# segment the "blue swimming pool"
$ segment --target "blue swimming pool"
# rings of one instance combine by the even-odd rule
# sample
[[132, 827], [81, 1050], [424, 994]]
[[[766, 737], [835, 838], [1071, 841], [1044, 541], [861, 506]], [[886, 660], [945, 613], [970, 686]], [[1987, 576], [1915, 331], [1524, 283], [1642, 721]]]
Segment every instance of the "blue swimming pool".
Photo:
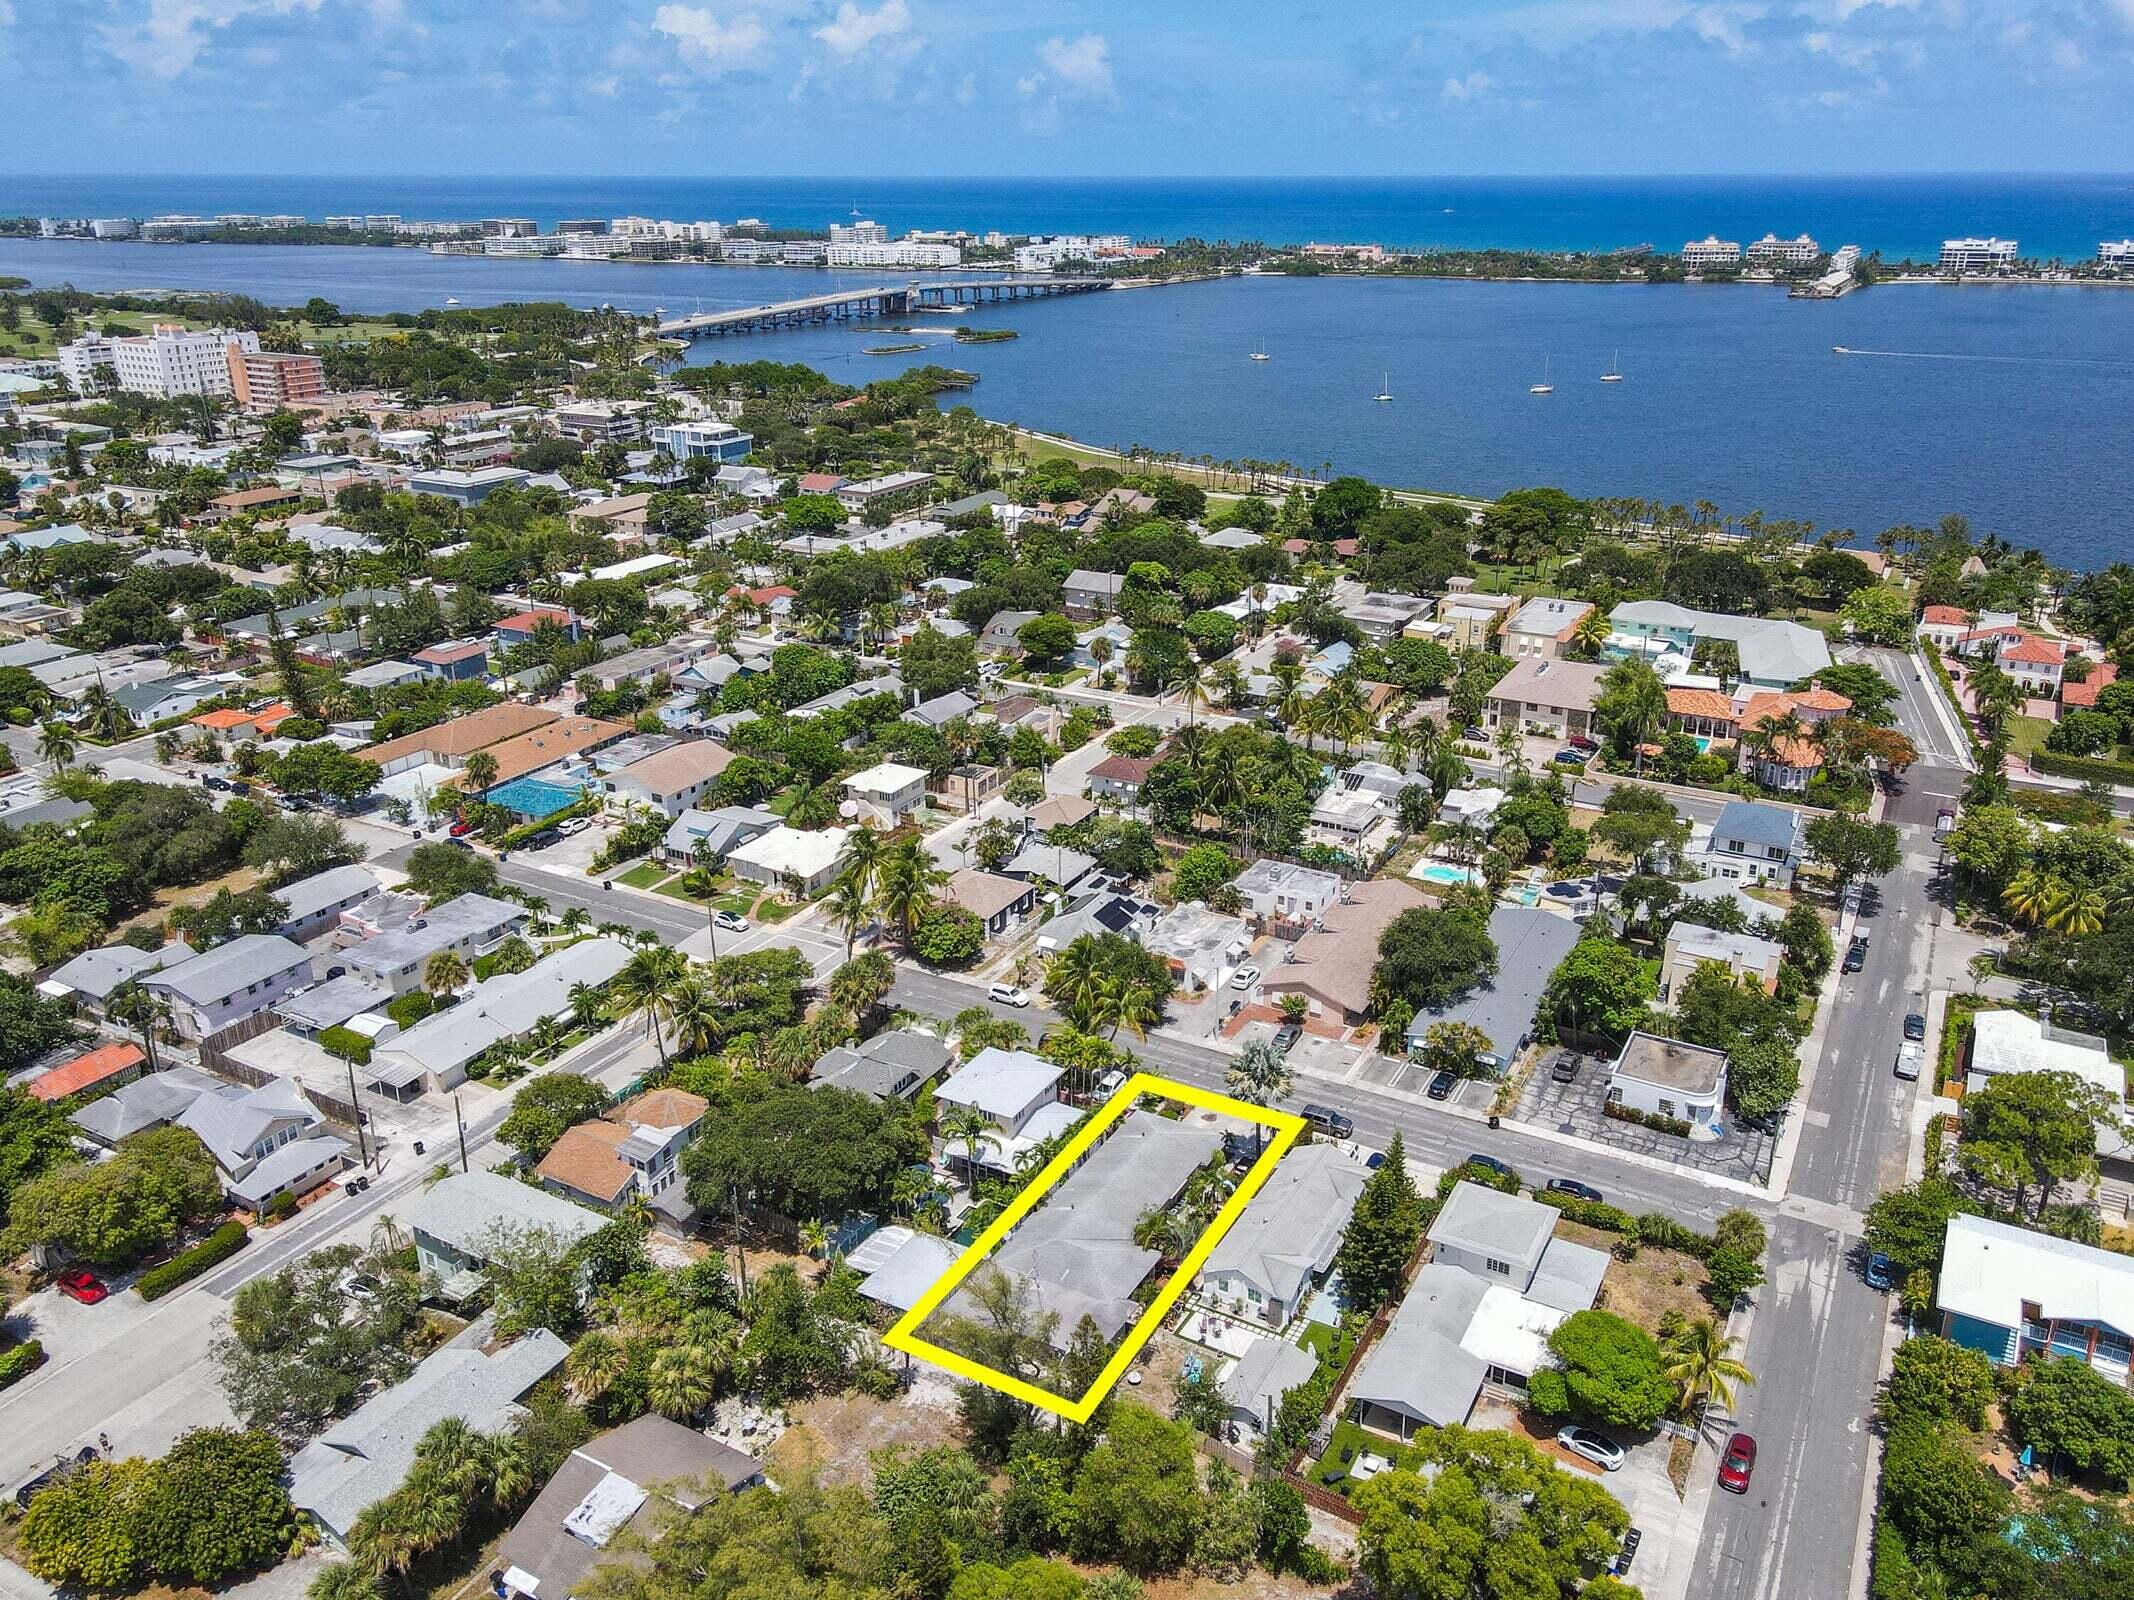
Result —
[[576, 803], [584, 792], [577, 787], [536, 778], [520, 778], [496, 787], [482, 796], [485, 802], [503, 807], [529, 821], [545, 817]]

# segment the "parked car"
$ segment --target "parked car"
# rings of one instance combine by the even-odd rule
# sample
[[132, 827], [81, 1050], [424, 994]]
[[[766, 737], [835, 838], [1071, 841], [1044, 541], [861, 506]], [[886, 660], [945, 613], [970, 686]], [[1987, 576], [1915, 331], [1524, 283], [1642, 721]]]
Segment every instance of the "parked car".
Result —
[[1878, 1251], [1870, 1253], [1867, 1258], [1864, 1271], [1865, 1282], [1872, 1288], [1886, 1292], [1894, 1288], [1894, 1275], [1891, 1260], [1886, 1254]]
[[1271, 1042], [1277, 1053], [1285, 1056], [1290, 1052], [1301, 1037], [1302, 1029], [1300, 1025], [1295, 1023], [1284, 1023], [1277, 1030]]
[[448, 832], [449, 836], [454, 839], [462, 839], [475, 831], [476, 824], [470, 820], [462, 818], [450, 825]]
[[1738, 1494], [1746, 1494], [1749, 1488], [1756, 1460], [1757, 1447], [1753, 1437], [1737, 1431], [1728, 1441], [1718, 1471], [1718, 1481], [1720, 1486]]
[[1546, 1187], [1547, 1191], [1561, 1194], [1596, 1204], [1605, 1203], [1602, 1192], [1582, 1182], [1565, 1178], [1557, 1178], [1549, 1181]]
[[543, 829], [528, 837], [524, 842], [522, 848], [529, 849], [542, 849], [560, 842], [562, 835], [557, 828], [551, 827]]
[[1576, 1080], [1582, 1065], [1583, 1058], [1575, 1053], [1565, 1052], [1558, 1055], [1552, 1064], [1550, 1072], [1551, 1079], [1555, 1082], [1568, 1084]]
[[720, 930], [738, 933], [749, 931], [750, 924], [745, 916], [726, 910], [714, 912], [713, 919], [714, 926]]
[[1581, 735], [1575, 735], [1568, 738], [1566, 742], [1569, 747], [1589, 755], [1598, 752], [1600, 747], [1598, 742], [1589, 737]]
[[1001, 982], [997, 982], [989, 986], [988, 997], [993, 1002], [1019, 1008], [1028, 1007], [1031, 1003], [1031, 997], [1028, 991], [1012, 984]]
[[1906, 1015], [1903, 1025], [1903, 1038], [1908, 1041], [1923, 1041], [1926, 1033], [1926, 1020], [1923, 1015], [1915, 1012]]
[[19, 1509], [26, 1511], [38, 1494], [76, 1472], [83, 1466], [101, 1458], [95, 1444], [82, 1445], [72, 1456], [63, 1455], [58, 1457], [53, 1464], [28, 1479], [15, 1490], [14, 1499]]
[[1243, 992], [1251, 990], [1259, 981], [1261, 976], [1261, 968], [1249, 964], [1238, 969], [1232, 978], [1229, 986], [1232, 990]]
[[61, 1273], [54, 1282], [59, 1293], [84, 1305], [94, 1305], [108, 1298], [109, 1291], [105, 1283], [92, 1272], [84, 1268], [74, 1268]]
[[1860, 972], [1864, 968], [1869, 946], [1869, 939], [1864, 935], [1856, 935], [1850, 942], [1841, 965], [1841, 971], [1848, 974]]
[[1301, 1108], [1301, 1114], [1316, 1131], [1338, 1140], [1347, 1140], [1353, 1136], [1353, 1124], [1347, 1116], [1334, 1109], [1309, 1102]]
[[1555, 751], [1550, 758], [1552, 764], [1556, 764], [1583, 768], [1589, 758], [1587, 753], [1569, 746]]
[[316, 809], [315, 802], [301, 795], [284, 794], [280, 798], [281, 808], [287, 811], [299, 813], [308, 813]]
[[1470, 1165], [1492, 1173], [1502, 1178], [1515, 1179], [1517, 1175], [1509, 1165], [1488, 1155], [1472, 1152], [1465, 1160], [1465, 1165]]
[[1900, 1046], [1895, 1063], [1895, 1076], [1906, 1081], [1916, 1081], [1921, 1075], [1922, 1050], [1919, 1044], [1908, 1041]]
[[224, 792], [229, 792], [233, 787], [228, 780], [212, 775], [203, 775], [202, 779], [203, 785], [213, 790]]
[[1952, 808], [1944, 807], [1938, 810], [1934, 827], [1934, 836], [1937, 841], [1944, 839], [1953, 829], [1957, 820], [1957, 812]]
[[1628, 1457], [1625, 1449], [1596, 1430], [1580, 1425], [1569, 1425], [1560, 1430], [1556, 1436], [1556, 1442], [1565, 1449], [1612, 1472], [1620, 1470]]
[[592, 819], [581, 815], [567, 818], [557, 825], [561, 834], [568, 836], [581, 832], [592, 826]]
[[1450, 1070], [1441, 1069], [1432, 1077], [1426, 1092], [1429, 1099], [1442, 1101], [1450, 1098], [1458, 1080]]

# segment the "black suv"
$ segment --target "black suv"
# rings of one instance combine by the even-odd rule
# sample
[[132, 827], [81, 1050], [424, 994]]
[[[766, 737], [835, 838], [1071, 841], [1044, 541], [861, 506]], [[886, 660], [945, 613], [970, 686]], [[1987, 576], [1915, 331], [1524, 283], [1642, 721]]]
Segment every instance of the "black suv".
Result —
[[1848, 974], [1860, 972], [1864, 968], [1869, 946], [1866, 936], [1856, 935], [1849, 944], [1841, 965], [1841, 971]]

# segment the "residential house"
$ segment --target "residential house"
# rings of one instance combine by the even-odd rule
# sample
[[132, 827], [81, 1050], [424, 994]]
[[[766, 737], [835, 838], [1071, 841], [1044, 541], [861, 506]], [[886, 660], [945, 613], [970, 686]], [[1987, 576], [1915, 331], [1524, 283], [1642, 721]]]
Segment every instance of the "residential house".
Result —
[[570, 1600], [596, 1566], [622, 1558], [617, 1536], [627, 1535], [634, 1549], [650, 1543], [661, 1533], [660, 1507], [691, 1514], [710, 1498], [764, 1482], [761, 1463], [741, 1451], [654, 1412], [598, 1436], [573, 1451], [501, 1542], [494, 1557], [498, 1571], [490, 1586], [498, 1600]]
[[2119, 670], [2116, 662], [2091, 662], [2086, 674], [2079, 681], [2063, 672], [2059, 694], [2061, 715], [2078, 710], [2095, 710], [2102, 690], [2118, 680]]
[[[1037, 1313], [1050, 1319], [1052, 1343], [1064, 1350], [1086, 1316], [1106, 1341], [1114, 1338], [1142, 1314], [1134, 1293], [1163, 1258], [1160, 1251], [1135, 1244], [1133, 1235], [1144, 1215], [1173, 1204], [1195, 1171], [1223, 1151], [1221, 1131], [1170, 1120], [1138, 1109], [1125, 1115], [997, 1249], [989, 1264], [1011, 1279], [1021, 1280]], [[944, 1307], [947, 1315], [975, 1314], [967, 1285], [951, 1296]]]
[[172, 1022], [183, 1039], [198, 1043], [275, 1006], [311, 977], [312, 955], [280, 935], [249, 934], [153, 973], [141, 980], [146, 991], [164, 996], [172, 1007]]
[[860, 1094], [879, 1101], [910, 1100], [948, 1068], [955, 1055], [946, 1043], [928, 1034], [907, 1028], [883, 1033], [854, 1045], [834, 1047], [815, 1062], [809, 1086], [816, 1088], [834, 1088]]
[[1364, 592], [1340, 605], [1340, 614], [1359, 629], [1368, 642], [1381, 643], [1401, 637], [1408, 625], [1432, 607], [1428, 598], [1398, 593]]
[[1381, 851], [1391, 845], [1399, 827], [1390, 800], [1369, 788], [1352, 788], [1337, 779], [1326, 786], [1315, 801], [1304, 833], [1307, 841], [1344, 852], [1358, 863], [1374, 860]]
[[1000, 937], [1029, 916], [1036, 906], [1036, 884], [976, 869], [966, 868], [956, 872], [945, 887], [942, 899], [980, 918], [990, 936]]
[[204, 678], [186, 676], [129, 685], [113, 691], [110, 698], [130, 715], [139, 726], [146, 728], [165, 719], [185, 716], [196, 710], [200, 705], [224, 692], [226, 685]]
[[1661, 969], [1659, 999], [1671, 1003], [1700, 966], [1716, 961], [1737, 981], [1754, 980], [1767, 994], [1774, 993], [1786, 948], [1776, 942], [1745, 933], [1729, 933], [1678, 919], [1669, 929]]
[[1077, 633], [1075, 646], [1069, 658], [1070, 664], [1094, 671], [1121, 668], [1133, 643], [1134, 629], [1118, 619], [1107, 619]]
[[2101, 1098], [2095, 1126], [2095, 1143], [2103, 1180], [2099, 1188], [2099, 1206], [2108, 1215], [2126, 1213], [2129, 1190], [2134, 1190], [2134, 1129], [2127, 1117], [2125, 1072], [2109, 1053], [2107, 1040], [2010, 1009], [1992, 1009], [1973, 1014], [1965, 1077], [1966, 1092], [1978, 1092], [2003, 1073], [2062, 1072], [2080, 1080]]
[[895, 508], [901, 505], [915, 504], [935, 478], [932, 473], [914, 470], [900, 470], [869, 479], [842, 483], [833, 491], [839, 503], [848, 513], [859, 515], [874, 507]]
[[1220, 1393], [1228, 1408], [1227, 1419], [1232, 1427], [1260, 1437], [1271, 1431], [1288, 1392], [1309, 1381], [1317, 1373], [1317, 1358], [1310, 1350], [1281, 1338], [1255, 1338], [1220, 1382]]
[[2029, 698], [2052, 700], [2058, 697], [2067, 656], [2067, 646], [2062, 641], [2027, 633], [2013, 639], [2002, 638], [1993, 659], [2000, 670], [2015, 681]]
[[1221, 988], [1245, 961], [1251, 949], [1252, 935], [1240, 917], [1214, 911], [1201, 901], [1187, 901], [1174, 907], [1143, 933], [1142, 946], [1165, 959], [1185, 993], [1198, 993]]
[[587, 443], [628, 442], [642, 437], [650, 403], [643, 401], [576, 400], [556, 407], [552, 414], [555, 425], [560, 433]]
[[258, 1214], [283, 1194], [299, 1197], [331, 1181], [347, 1164], [348, 1144], [325, 1130], [325, 1120], [295, 1081], [278, 1077], [250, 1090], [225, 1084], [199, 1096], [169, 1120], [192, 1131], [214, 1158], [223, 1187], [233, 1203]]
[[255, 743], [272, 737], [274, 728], [294, 714], [293, 709], [283, 702], [276, 702], [258, 710], [225, 709], [195, 715], [188, 720], [189, 726], [216, 739], [227, 750], [248, 742]]
[[649, 437], [655, 449], [662, 449], [677, 462], [710, 458], [729, 466], [743, 462], [753, 448], [753, 437], [724, 422], [708, 419], [698, 419], [654, 427]]
[[422, 470], [411, 475], [408, 486], [409, 492], [417, 496], [431, 495], [451, 500], [465, 507], [479, 504], [491, 494], [502, 488], [524, 488], [531, 484], [533, 475], [521, 469], [500, 465]]
[[1332, 1144], [1315, 1143], [1288, 1153], [1202, 1266], [1193, 1291], [1229, 1315], [1254, 1321], [1279, 1332], [1284, 1329], [1325, 1282], [1351, 1213], [1369, 1173]]
[[1503, 653], [1516, 659], [1532, 658], [1559, 659], [1565, 656], [1583, 619], [1595, 608], [1587, 601], [1537, 596], [1524, 603], [1503, 625], [1500, 648]]
[[978, 709], [976, 699], [961, 690], [955, 690], [913, 706], [905, 714], [905, 719], [939, 729], [959, 718], [968, 718]]
[[468, 1065], [505, 1040], [526, 1037], [542, 1020], [567, 1018], [571, 1010], [571, 991], [582, 983], [597, 989], [611, 980], [629, 961], [631, 949], [619, 940], [603, 937], [580, 941], [550, 953], [526, 971], [482, 980], [451, 1009], [433, 1013], [406, 1031], [377, 1046], [364, 1073], [376, 1089], [404, 1101], [425, 1092], [445, 1092], [464, 1081]]
[[1801, 813], [1789, 807], [1736, 799], [1727, 803], [1713, 824], [1709, 842], [1691, 858], [1710, 876], [1738, 883], [1761, 883], [1788, 890], [1803, 859], [1805, 824]]
[[1932, 605], [1923, 609], [1915, 635], [1945, 654], [1954, 652], [1973, 625], [1971, 615], [1962, 608], [1948, 605]]
[[502, 743], [561, 721], [557, 713], [545, 708], [504, 701], [359, 750], [360, 756], [378, 765], [384, 778], [425, 765], [456, 769], [463, 766], [467, 757], [478, 750], [492, 750]]
[[1247, 914], [1264, 929], [1277, 928], [1296, 933], [1316, 926], [1323, 911], [1340, 899], [1343, 880], [1337, 874], [1265, 857], [1257, 859], [1233, 882]]
[[349, 864], [334, 867], [274, 890], [274, 895], [288, 909], [275, 931], [293, 942], [304, 944], [337, 925], [342, 914], [378, 892], [381, 886], [376, 874], [363, 865]]
[[448, 1175], [420, 1191], [408, 1217], [419, 1269], [427, 1283], [434, 1283], [442, 1298], [457, 1304], [479, 1291], [489, 1252], [513, 1239], [537, 1232], [552, 1234], [565, 1246], [577, 1243], [603, 1227], [607, 1219], [598, 1212], [560, 1198], [499, 1171], [478, 1169]]
[[530, 643], [539, 628], [546, 626], [558, 628], [569, 642], [577, 643], [585, 636], [585, 623], [572, 611], [562, 608], [537, 606], [503, 618], [495, 624], [494, 631], [498, 644], [506, 648]]
[[640, 1094], [593, 1120], [573, 1125], [556, 1142], [534, 1169], [545, 1187], [581, 1203], [612, 1212], [635, 1194], [665, 1211], [687, 1212], [688, 1203], [680, 1188], [679, 1155], [698, 1134], [710, 1104], [702, 1098], [678, 1089], [658, 1088]]
[[104, 1015], [111, 997], [123, 987], [176, 962], [190, 959], [193, 950], [181, 939], [148, 951], [121, 944], [86, 951], [60, 966], [36, 988], [47, 999], [66, 1001], [95, 1016]]
[[1639, 600], [1620, 603], [1611, 613], [1607, 653], [1615, 658], [1634, 657], [1647, 660], [1665, 677], [1677, 670], [1695, 667], [1701, 646], [1708, 660], [1733, 655], [1737, 681], [1752, 688], [1783, 690], [1832, 664], [1827, 641], [1819, 631], [1791, 621], [1701, 612], [1662, 600]]
[[681, 813], [665, 835], [660, 854], [671, 865], [686, 866], [697, 863], [700, 851], [712, 861], [722, 861], [734, 847], [780, 827], [781, 819], [773, 812], [761, 806], [731, 806], [708, 810], [693, 807]]
[[1064, 583], [1064, 609], [1069, 616], [1082, 620], [1108, 615], [1115, 608], [1124, 577], [1119, 574], [1077, 569], [1070, 573]]
[[1449, 827], [1471, 827], [1486, 828], [1507, 797], [1506, 791], [1500, 788], [1485, 786], [1450, 790], [1440, 803], [1437, 820]]
[[1540, 909], [1497, 904], [1491, 907], [1487, 930], [1498, 952], [1497, 972], [1449, 1002], [1417, 1012], [1407, 1028], [1406, 1042], [1411, 1054], [1425, 1048], [1431, 1028], [1448, 1022], [1478, 1028], [1491, 1043], [1475, 1060], [1479, 1070], [1501, 1077], [1532, 1038], [1536, 1016], [1549, 981], [1578, 940], [1580, 930], [1575, 922]]
[[424, 668], [412, 662], [389, 659], [354, 669], [343, 675], [343, 683], [348, 687], [373, 691], [419, 681], [426, 676]]
[[977, 648], [981, 654], [1019, 658], [1023, 652], [1017, 635], [1024, 624], [1036, 618], [1041, 613], [1025, 610], [1003, 610], [994, 614], [979, 632]]
[[2012, 1368], [2028, 1357], [2077, 1359], [2124, 1387], [2134, 1363], [2134, 1257], [1967, 1214], [1958, 1214], [1947, 1221], [1941, 1269], [1934, 1284], [1943, 1337], [1985, 1354], [1997, 1367]]
[[380, 933], [343, 952], [338, 959], [348, 971], [399, 996], [425, 987], [429, 962], [442, 952], [456, 954], [469, 966], [526, 927], [530, 915], [523, 906], [471, 892], [416, 913], [399, 926]]
[[1002, 768], [984, 763], [962, 763], [929, 780], [928, 789], [933, 804], [942, 811], [960, 815], [976, 813], [1004, 789], [1008, 775]]
[[1051, 1137], [1063, 1134], [1077, 1122], [1080, 1113], [1057, 1099], [1062, 1069], [1027, 1050], [1008, 1050], [987, 1046], [934, 1089], [936, 1106], [975, 1108], [988, 1118], [993, 1131], [972, 1150], [957, 1145], [943, 1152], [953, 1161], [972, 1162], [993, 1172], [1016, 1172], [1016, 1158]]
[[694, 808], [734, 758], [725, 747], [708, 739], [677, 743], [608, 773], [603, 781], [609, 807], [623, 810], [633, 804], [647, 805], [671, 820]]
[[1406, 1442], [1418, 1428], [1465, 1424], [1485, 1384], [1518, 1394], [1535, 1372], [1552, 1361], [1546, 1340], [1567, 1317], [1594, 1305], [1610, 1260], [1606, 1253], [1553, 1236], [1560, 1213], [1532, 1199], [1464, 1182], [1456, 1183], [1429, 1230], [1433, 1259], [1417, 1273], [1385, 1334], [1359, 1366], [1350, 1390], [1356, 1420], [1366, 1429]]
[[1083, 796], [1069, 795], [1054, 795], [1046, 798], [1031, 809], [1027, 818], [1028, 825], [1035, 832], [1046, 835], [1056, 828], [1073, 827], [1095, 815], [1098, 809], [1095, 803]]
[[103, 1093], [70, 1111], [69, 1120], [97, 1145], [109, 1150], [136, 1133], [167, 1126], [199, 1096], [231, 1088], [228, 1084], [196, 1069], [180, 1065], [168, 1066]]
[[[424, 1359], [406, 1379], [371, 1396], [363, 1405], [302, 1447], [289, 1463], [290, 1499], [331, 1548], [346, 1555], [359, 1514], [399, 1488], [413, 1465], [419, 1440], [438, 1422], [456, 1418], [484, 1434], [507, 1434], [525, 1413], [518, 1400], [562, 1365], [570, 1347], [546, 1328], [538, 1328], [499, 1350], [451, 1344]], [[495, 1181], [542, 1199], [537, 1191], [498, 1177]], [[446, 1180], [427, 1192], [431, 1197], [454, 1180]]]
[[811, 898], [827, 887], [843, 869], [845, 845], [851, 831], [843, 826], [808, 832], [782, 825], [731, 848], [726, 859], [738, 880], [797, 892], [804, 898]]
[[425, 675], [452, 681], [468, 681], [486, 677], [489, 665], [486, 642], [478, 640], [446, 641], [416, 652], [410, 659], [424, 671]]
[[[1733, 697], [1717, 687], [1677, 683], [1666, 687], [1667, 725], [1670, 731], [1683, 733], [1700, 742], [1700, 749], [1708, 749], [1711, 743], [1739, 739], [1740, 717]], [[1707, 679], [1708, 683], [1716, 685], [1717, 679]]]
[[1109, 933], [1141, 943], [1165, 910], [1153, 902], [1104, 888], [1086, 893], [1070, 901], [1066, 908], [1041, 925], [1034, 944], [1041, 955], [1053, 955], [1084, 934], [1100, 937]]
[[1096, 866], [1095, 858], [1066, 846], [1044, 841], [1033, 840], [1025, 843], [999, 870], [1003, 876], [1031, 883], [1048, 882], [1063, 892], [1070, 893]]
[[139, 1078], [147, 1061], [140, 1047], [129, 1043], [106, 1043], [30, 1079], [23, 1087], [31, 1099], [63, 1108], [88, 1095], [104, 1093]]
[[885, 761], [846, 778], [843, 786], [862, 820], [884, 831], [891, 831], [901, 826], [925, 807], [928, 774], [924, 768]]
[[1712, 1139], [1723, 1120], [1727, 1080], [1727, 1057], [1725, 1052], [1634, 1029], [1610, 1069], [1607, 1102], [1650, 1115], [1672, 1118], [1689, 1124], [1691, 1139]]
[[953, 1242], [899, 1225], [878, 1227], [845, 1256], [846, 1265], [863, 1276], [857, 1292], [895, 1317], [911, 1310], [951, 1267], [961, 1252]]
[[1260, 983], [1263, 995], [1272, 1002], [1288, 992], [1304, 995], [1315, 1013], [1328, 1013], [1350, 1024], [1362, 1022], [1370, 1010], [1370, 989], [1380, 935], [1400, 912], [1434, 903], [1415, 887], [1395, 879], [1376, 879], [1352, 883], [1346, 896], [1323, 909], [1320, 926], [1294, 942], [1281, 962], [1268, 968]]
[[1086, 790], [1092, 799], [1114, 801], [1127, 806], [1138, 805], [1145, 780], [1157, 764], [1158, 757], [1139, 758], [1112, 753], [1089, 768]]
[[1428, 612], [1417, 615], [1404, 630], [1405, 636], [1433, 638], [1458, 654], [1470, 650], [1492, 650], [1503, 626], [1520, 602], [1514, 596], [1454, 591], [1438, 603], [1434, 617]]
[[1591, 735], [1595, 727], [1593, 709], [1607, 668], [1603, 665], [1528, 655], [1489, 691], [1487, 725], [1493, 729], [1507, 724], [1523, 731], [1538, 731], [1554, 739]]
[[1822, 751], [1810, 736], [1780, 736], [1770, 725], [1790, 716], [1811, 730], [1850, 711], [1852, 703], [1847, 697], [1819, 688], [1803, 692], [1762, 692], [1751, 695], [1740, 713], [1740, 761], [1764, 786], [1798, 792], [1803, 790], [1824, 765]]
[[351, 1027], [371, 1038], [374, 1044], [392, 1038], [401, 1030], [384, 1013], [395, 997], [389, 989], [364, 977], [343, 975], [297, 992], [276, 1006], [276, 1013], [290, 1035], [315, 1040], [329, 1028]]

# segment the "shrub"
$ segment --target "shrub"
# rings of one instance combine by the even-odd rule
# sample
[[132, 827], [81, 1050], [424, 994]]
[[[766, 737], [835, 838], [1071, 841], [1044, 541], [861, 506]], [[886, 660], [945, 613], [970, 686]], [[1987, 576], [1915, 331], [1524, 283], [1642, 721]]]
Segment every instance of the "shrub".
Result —
[[35, 1371], [43, 1363], [44, 1355], [40, 1340], [32, 1339], [0, 1354], [0, 1391]]
[[1556, 1208], [1572, 1221], [1610, 1232], [1628, 1235], [1636, 1231], [1637, 1221], [1632, 1215], [1614, 1206], [1555, 1191], [1544, 1189], [1536, 1193], [1534, 1198]]
[[1687, 1139], [1691, 1130], [1690, 1124], [1685, 1120], [1640, 1111], [1613, 1101], [1604, 1103], [1604, 1114], [1612, 1119], [1627, 1122], [1676, 1137]]
[[222, 1224], [203, 1242], [181, 1253], [170, 1261], [145, 1272], [136, 1283], [136, 1290], [145, 1301], [153, 1301], [212, 1268], [248, 1244], [249, 1234], [244, 1225], [233, 1220]]
[[416, 990], [392, 1000], [386, 1008], [386, 1015], [404, 1030], [410, 1028], [433, 1012], [436, 1006], [436, 1000], [424, 990]]
[[2031, 767], [2038, 772], [2086, 781], [2094, 779], [2113, 785], [2134, 784], [2134, 762], [2068, 755], [2040, 749], [2029, 757]]
[[370, 1062], [373, 1045], [370, 1039], [343, 1026], [333, 1026], [321, 1031], [317, 1037], [320, 1045], [336, 1058], [352, 1061], [357, 1066], [367, 1066]]
[[1651, 1212], [1638, 1215], [1635, 1225], [1637, 1237], [1640, 1243], [1660, 1248], [1677, 1250], [1703, 1260], [1714, 1250], [1716, 1241], [1663, 1213]]
[[286, 1189], [274, 1196], [265, 1209], [264, 1216], [275, 1221], [282, 1221], [295, 1216], [299, 1208], [295, 1195]]

